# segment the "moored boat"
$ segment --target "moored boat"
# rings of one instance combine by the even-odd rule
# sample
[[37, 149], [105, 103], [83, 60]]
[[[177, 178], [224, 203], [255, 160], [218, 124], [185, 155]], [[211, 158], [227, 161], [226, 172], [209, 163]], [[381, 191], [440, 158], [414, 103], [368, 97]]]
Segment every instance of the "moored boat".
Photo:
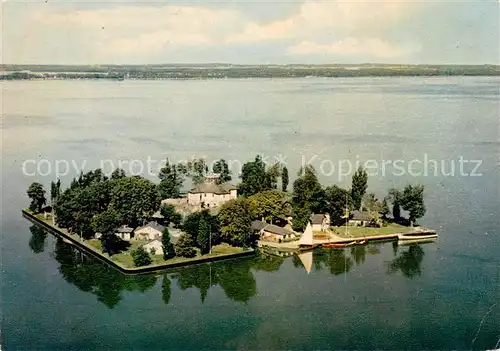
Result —
[[430, 232], [426, 233], [420, 232], [416, 232], [414, 233], [410, 233], [400, 234], [397, 239], [401, 241], [406, 240], [417, 240], [434, 239], [438, 236], [436, 232]]
[[428, 243], [432, 243], [436, 241], [436, 237], [430, 237], [432, 238], [416, 239], [402, 240], [398, 240], [397, 244], [400, 245], [422, 244]]
[[351, 241], [353, 242], [343, 243], [326, 243], [321, 246], [324, 248], [343, 248], [351, 246], [356, 244], [356, 241]]
[[308, 223], [304, 232], [299, 240], [298, 246], [299, 245], [298, 251], [304, 251], [311, 250], [317, 247], [319, 245], [315, 245], [313, 241], [313, 233], [312, 228], [310, 223]]

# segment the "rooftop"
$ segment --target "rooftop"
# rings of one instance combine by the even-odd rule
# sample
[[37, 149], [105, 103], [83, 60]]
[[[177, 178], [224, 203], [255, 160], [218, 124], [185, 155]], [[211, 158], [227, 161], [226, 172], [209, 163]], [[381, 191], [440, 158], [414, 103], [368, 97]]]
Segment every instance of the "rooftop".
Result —
[[268, 232], [279, 235], [287, 235], [294, 234], [293, 232], [283, 227], [280, 227], [276, 225], [271, 224], [267, 224], [263, 229]]
[[253, 222], [252, 220], [251, 226], [253, 230], [259, 231], [264, 228], [267, 224], [262, 221], [258, 220], [254, 220]]
[[143, 226], [142, 226], [135, 229], [138, 230], [150, 227], [151, 228], [155, 229], [162, 232], [164, 231], [165, 227], [157, 223], [157, 222], [152, 221]]
[[356, 210], [352, 212], [351, 217], [350, 219], [353, 220], [368, 221], [372, 219], [372, 215], [367, 211], [360, 211]]
[[120, 227], [116, 229], [116, 232], [121, 233], [131, 233], [134, 229], [128, 226], [124, 225], [120, 226]]
[[314, 214], [312, 215], [311, 216], [311, 224], [322, 224], [324, 219], [324, 215], [322, 214]]
[[233, 185], [228, 183], [219, 184], [211, 183], [204, 183], [195, 187], [188, 192], [193, 193], [204, 193], [225, 194], [229, 194], [231, 190], [235, 190], [236, 186]]

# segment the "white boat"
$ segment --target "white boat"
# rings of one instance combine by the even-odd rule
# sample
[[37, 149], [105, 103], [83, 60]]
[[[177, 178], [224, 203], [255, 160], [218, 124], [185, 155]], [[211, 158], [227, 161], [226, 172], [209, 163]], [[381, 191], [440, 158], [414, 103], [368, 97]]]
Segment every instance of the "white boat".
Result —
[[313, 233], [311, 225], [309, 221], [304, 232], [300, 238], [298, 243], [299, 247], [304, 248], [314, 248], [313, 241]]
[[397, 244], [400, 245], [401, 245], [422, 244], [435, 242], [436, 241], [436, 237], [430, 237], [432, 238], [417, 239], [399, 240], [398, 240]]
[[413, 233], [399, 234], [398, 239], [399, 241], [408, 240], [417, 240], [434, 239], [438, 237], [437, 233], [435, 232], [421, 233], [423, 232], [417, 232]]

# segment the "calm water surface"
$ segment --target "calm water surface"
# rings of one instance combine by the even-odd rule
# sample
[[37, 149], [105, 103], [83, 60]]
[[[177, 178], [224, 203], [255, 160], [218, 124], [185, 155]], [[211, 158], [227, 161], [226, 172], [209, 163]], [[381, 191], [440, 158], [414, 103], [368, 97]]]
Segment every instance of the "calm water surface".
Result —
[[[451, 78], [329, 79], [193, 81], [128, 81], [120, 82], [82, 81], [2, 82], [2, 347], [6, 349], [99, 349], [107, 348], [198, 349], [479, 349], [498, 347], [500, 336], [500, 170], [499, 79], [488, 78]], [[427, 176], [395, 175], [391, 166], [369, 179], [369, 189], [382, 198], [389, 187], [400, 187], [410, 182], [426, 184], [427, 215], [420, 222], [439, 231], [438, 243], [398, 247], [389, 243], [344, 250], [314, 251], [312, 271], [308, 275], [299, 259], [264, 256], [234, 262], [216, 263], [137, 277], [121, 275], [40, 230], [21, 217], [20, 208], [27, 205], [26, 188], [34, 180], [48, 185], [55, 176], [25, 176], [22, 171], [23, 160], [32, 159], [54, 165], [56, 160], [73, 160], [87, 169], [98, 167], [101, 160], [164, 159], [181, 160], [196, 155], [245, 162], [258, 154], [285, 159], [293, 175], [305, 159], [321, 170], [321, 182], [345, 186], [349, 183], [330, 168], [343, 160], [437, 160], [437, 171], [432, 164]], [[482, 161], [478, 177], [459, 175], [459, 159]], [[61, 179], [67, 184], [79, 168]], [[464, 173], [471, 173], [475, 164], [465, 164]], [[414, 170], [424, 170], [418, 163]]]

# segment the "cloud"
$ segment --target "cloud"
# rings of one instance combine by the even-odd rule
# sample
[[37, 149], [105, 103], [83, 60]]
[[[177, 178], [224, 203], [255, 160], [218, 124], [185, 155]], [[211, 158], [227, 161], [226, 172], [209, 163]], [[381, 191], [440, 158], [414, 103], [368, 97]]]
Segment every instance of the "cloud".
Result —
[[397, 46], [377, 38], [358, 39], [350, 37], [332, 44], [320, 44], [308, 41], [304, 41], [296, 45], [292, 46], [288, 49], [289, 54], [300, 55], [309, 55], [313, 54], [334, 55], [346, 56], [353, 55], [364, 55], [380, 59], [386, 59], [403, 58], [411, 54], [413, 50]]
[[87, 42], [96, 57], [102, 60], [109, 60], [114, 58], [147, 57], [163, 51], [175, 50], [180, 47], [206, 45], [216, 45], [223, 43], [228, 31], [237, 30], [244, 19], [242, 15], [236, 11], [220, 9], [215, 10], [197, 6], [164, 6], [160, 7], [126, 6], [121, 6], [110, 9], [89, 11], [61, 12], [37, 15], [34, 19], [35, 23], [54, 28], [67, 29], [93, 39]]
[[498, 35], [498, 6], [496, 0], [481, 3], [464, 1], [458, 3], [424, 0], [407, 0], [351, 1], [339, 0], [298, 2], [281, 12], [271, 3], [245, 3], [212, 2], [138, 3], [109, 0], [104, 2], [31, 3], [8, 1], [2, 7], [2, 44], [0, 52], [5, 63], [59, 63], [74, 64], [97, 63], [146, 63], [228, 61], [239, 63], [318, 61], [344, 59], [366, 62], [376, 60], [403, 60], [407, 62], [498, 62], [498, 36], [486, 35], [493, 28]]
[[234, 34], [228, 38], [228, 42], [235, 43], [257, 42], [266, 40], [289, 39], [310, 39], [320, 36], [358, 35], [363, 36], [380, 32], [389, 27], [393, 27], [409, 16], [413, 15], [425, 6], [427, 2], [404, 0], [398, 1], [366, 2], [354, 1], [306, 2], [302, 4], [297, 13], [285, 19], [263, 24], [257, 23], [249, 23], [243, 32]]

